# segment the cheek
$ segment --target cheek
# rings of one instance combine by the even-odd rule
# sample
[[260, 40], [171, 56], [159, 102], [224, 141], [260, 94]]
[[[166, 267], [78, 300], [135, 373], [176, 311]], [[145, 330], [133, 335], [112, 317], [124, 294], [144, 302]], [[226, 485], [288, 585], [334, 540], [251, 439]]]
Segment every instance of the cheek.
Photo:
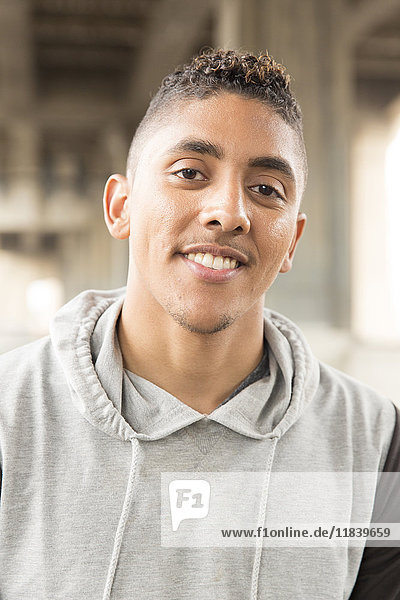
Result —
[[142, 190], [136, 189], [134, 193], [130, 216], [131, 220], [131, 244], [135, 255], [152, 252], [159, 252], [169, 253], [179, 240], [180, 233], [186, 229], [193, 216], [193, 208], [184, 195], [178, 192], [172, 193], [161, 186], [155, 186], [150, 193], [148, 189]]
[[278, 260], [280, 254], [289, 248], [296, 224], [296, 217], [285, 214], [278, 214], [274, 212], [272, 215], [267, 215], [267, 218], [257, 224], [257, 229], [254, 233], [260, 241], [260, 247], [268, 258], [270, 262], [275, 254]]
[[286, 219], [282, 219], [277, 221], [272, 225], [271, 230], [271, 235], [276, 245], [277, 249], [284, 249], [285, 252], [290, 245], [294, 228], [294, 224]]
[[257, 223], [257, 231], [253, 230], [253, 234], [258, 241], [257, 245], [259, 254], [260, 266], [261, 275], [258, 282], [253, 285], [253, 292], [256, 293], [261, 289], [263, 293], [270, 287], [277, 276], [285, 256], [290, 246], [296, 223], [296, 215], [291, 216], [287, 214], [278, 214], [275, 212]]

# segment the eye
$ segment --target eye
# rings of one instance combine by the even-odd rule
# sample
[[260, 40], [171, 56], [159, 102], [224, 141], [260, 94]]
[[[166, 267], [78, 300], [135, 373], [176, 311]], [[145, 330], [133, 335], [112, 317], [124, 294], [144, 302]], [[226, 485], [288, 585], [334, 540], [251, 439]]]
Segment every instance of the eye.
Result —
[[199, 180], [204, 181], [205, 179], [201, 172], [196, 169], [188, 168], [183, 168], [185, 169], [180, 169], [180, 170], [173, 173], [173, 174], [182, 179], [191, 180]]
[[284, 198], [273, 186], [265, 184], [258, 184], [260, 185], [252, 186], [250, 189], [255, 191], [259, 194], [266, 197], [277, 197], [282, 200], [284, 200]]

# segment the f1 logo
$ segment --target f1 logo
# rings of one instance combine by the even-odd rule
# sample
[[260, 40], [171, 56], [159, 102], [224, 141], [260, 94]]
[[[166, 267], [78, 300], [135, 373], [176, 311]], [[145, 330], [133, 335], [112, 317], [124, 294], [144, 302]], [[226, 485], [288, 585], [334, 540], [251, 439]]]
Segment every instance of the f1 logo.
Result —
[[177, 530], [181, 522], [186, 519], [195, 519], [204, 518], [208, 515], [210, 496], [210, 483], [205, 480], [174, 480], [169, 483], [169, 496], [173, 531]]

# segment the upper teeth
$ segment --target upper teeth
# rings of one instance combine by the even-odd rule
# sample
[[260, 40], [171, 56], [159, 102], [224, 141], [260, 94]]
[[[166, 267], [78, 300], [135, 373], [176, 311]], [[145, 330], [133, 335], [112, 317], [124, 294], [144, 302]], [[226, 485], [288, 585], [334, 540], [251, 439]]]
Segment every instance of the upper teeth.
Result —
[[229, 257], [218, 256], [214, 256], [209, 253], [190, 253], [188, 254], [184, 254], [185, 257], [190, 260], [201, 264], [206, 267], [218, 270], [227, 269], [234, 269], [238, 267], [239, 263], [236, 259], [232, 259]]

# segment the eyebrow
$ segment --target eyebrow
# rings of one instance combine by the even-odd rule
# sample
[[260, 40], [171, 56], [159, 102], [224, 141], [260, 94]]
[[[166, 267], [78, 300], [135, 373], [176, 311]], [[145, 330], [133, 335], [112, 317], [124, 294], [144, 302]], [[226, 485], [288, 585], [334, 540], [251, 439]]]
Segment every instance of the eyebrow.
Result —
[[248, 164], [250, 167], [254, 167], [265, 168], [275, 170], [281, 172], [285, 176], [292, 181], [295, 181], [295, 176], [292, 168], [288, 162], [284, 159], [278, 157], [272, 156], [266, 156], [262, 157], [258, 157], [249, 160]]
[[[219, 145], [206, 140], [191, 138], [187, 138], [182, 140], [168, 151], [168, 153], [193, 152], [203, 155], [208, 155], [221, 160], [224, 156], [224, 149]], [[295, 177], [293, 170], [288, 161], [276, 156], [262, 156], [249, 159], [248, 166], [252, 168], [264, 168], [278, 171], [294, 183]]]
[[205, 140], [190, 138], [186, 138], [170, 149], [168, 153], [187, 152], [193, 152], [204, 155], [209, 155], [219, 159], [223, 158], [224, 154], [222, 147], [209, 141]]

